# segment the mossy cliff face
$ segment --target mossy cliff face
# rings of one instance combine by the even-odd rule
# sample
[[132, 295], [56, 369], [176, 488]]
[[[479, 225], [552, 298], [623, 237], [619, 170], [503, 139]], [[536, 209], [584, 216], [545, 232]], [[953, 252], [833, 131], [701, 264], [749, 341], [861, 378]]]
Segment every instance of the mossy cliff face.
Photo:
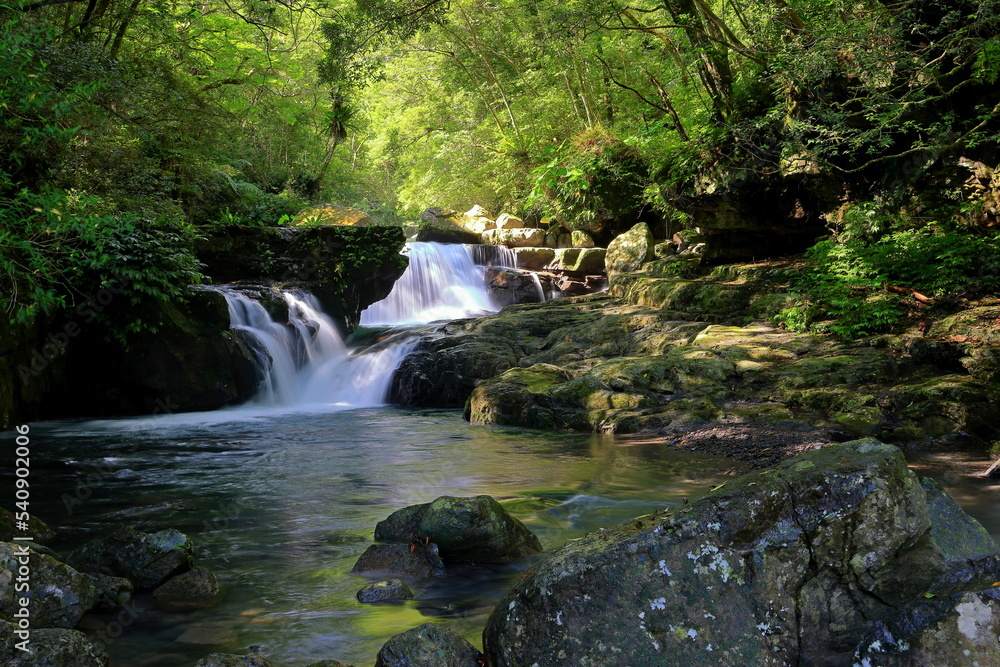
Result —
[[[681, 511], [656, 512], [586, 536], [567, 545], [534, 567], [495, 607], [484, 632], [484, 648], [489, 665], [595, 665], [618, 664], [713, 665], [849, 665], [860, 641], [876, 622], [891, 620], [926, 593], [942, 595], [988, 588], [1000, 570], [992, 556], [1000, 547], [937, 486], [917, 480], [897, 448], [868, 439], [828, 447], [790, 460], [781, 465], [733, 480]], [[991, 658], [1000, 657], [1000, 649], [993, 640]], [[955, 577], [960, 570], [977, 571], [975, 575]]]
[[326, 313], [348, 331], [357, 326], [361, 311], [387, 295], [407, 267], [407, 259], [400, 253], [406, 240], [400, 227], [380, 226], [358, 227], [336, 225], [286, 228], [231, 228], [208, 235], [196, 248], [199, 259], [205, 263], [204, 272], [217, 283], [238, 282], [273, 282], [283, 287], [307, 289], [318, 298]]

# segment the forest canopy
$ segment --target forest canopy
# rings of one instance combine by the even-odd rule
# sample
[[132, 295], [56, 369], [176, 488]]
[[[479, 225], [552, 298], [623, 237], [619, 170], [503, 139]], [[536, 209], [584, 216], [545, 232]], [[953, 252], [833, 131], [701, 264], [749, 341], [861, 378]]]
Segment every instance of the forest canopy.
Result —
[[[364, 207], [383, 223], [417, 215], [426, 206], [483, 207], [556, 219], [571, 228], [645, 207], [684, 226], [703, 195], [790, 177], [834, 191], [841, 205], [827, 217], [830, 239], [810, 252], [818, 272], [802, 286], [812, 294], [784, 323], [794, 325], [844, 304], [844, 289], [891, 283], [942, 294], [997, 287], [996, 221], [1000, 55], [998, 0], [633, 0], [205, 0], [199, 3], [158, 0], [34, 0], [0, 5], [0, 232], [4, 309], [18, 322], [64, 307], [111, 280], [125, 281], [134, 300], [177, 298], [199, 275], [191, 244], [204, 226], [280, 224], [312, 201]], [[928, 276], [927, 261], [947, 263], [947, 277]], [[854, 334], [878, 324], [864, 321]]]

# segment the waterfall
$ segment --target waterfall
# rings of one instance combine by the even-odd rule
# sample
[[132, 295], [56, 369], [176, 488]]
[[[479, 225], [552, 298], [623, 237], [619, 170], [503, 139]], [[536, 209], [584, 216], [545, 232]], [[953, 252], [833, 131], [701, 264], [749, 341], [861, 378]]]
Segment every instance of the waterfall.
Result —
[[407, 336], [390, 336], [374, 345], [360, 350], [349, 350], [331, 320], [323, 313], [314, 296], [301, 292], [278, 292], [288, 307], [287, 322], [276, 322], [261, 303], [232, 288], [216, 288], [227, 300], [232, 327], [241, 337], [253, 354], [262, 379], [254, 403], [269, 406], [309, 406], [367, 407], [385, 404], [393, 372], [417, 340]]
[[410, 262], [406, 271], [396, 283], [387, 298], [370, 306], [361, 314], [361, 325], [368, 326], [415, 324], [480, 316], [498, 311], [500, 307], [488, 296], [481, 267], [477, 266], [476, 258], [486, 260], [480, 263], [493, 263], [497, 261], [512, 261], [513, 255], [509, 249], [504, 248], [509, 257], [500, 251], [491, 251], [492, 257], [488, 257], [483, 250], [476, 250], [477, 246], [431, 243], [408, 243], [406, 249]]
[[[231, 325], [252, 353], [261, 377], [255, 403], [270, 406], [322, 406], [365, 407], [385, 404], [394, 371], [419, 340], [412, 330], [388, 330], [372, 345], [350, 350], [314, 297], [306, 292], [277, 290], [263, 295], [287, 306], [287, 321], [276, 321], [262, 303], [233, 287], [217, 287], [228, 302]], [[405, 247], [411, 263], [386, 299], [374, 304], [362, 313], [361, 325], [371, 327], [421, 324], [439, 320], [467, 318], [495, 312], [501, 307], [489, 297], [481, 264], [514, 266], [514, 254], [507, 248], [412, 242]]]

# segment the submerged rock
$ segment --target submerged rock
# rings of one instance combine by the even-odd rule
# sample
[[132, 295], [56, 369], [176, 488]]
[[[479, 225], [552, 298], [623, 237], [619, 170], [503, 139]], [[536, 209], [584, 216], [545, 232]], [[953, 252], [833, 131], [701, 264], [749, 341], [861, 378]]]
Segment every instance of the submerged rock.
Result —
[[394, 636], [383, 645], [377, 656], [376, 667], [415, 667], [419, 666], [436, 667], [479, 667], [480, 652], [469, 642], [452, 630], [432, 623], [427, 623]]
[[158, 586], [174, 575], [191, 569], [194, 557], [192, 543], [187, 536], [174, 529], [170, 529], [153, 533], [143, 533], [127, 527], [111, 535], [90, 541], [70, 554], [66, 562], [82, 572], [124, 577], [132, 581], [137, 589], [149, 589]]
[[491, 496], [482, 495], [467, 498], [442, 496], [429, 503], [411, 506], [397, 511], [376, 525], [375, 540], [387, 542], [407, 542], [416, 537], [421, 539], [428, 538], [439, 547], [442, 558], [448, 561], [486, 563], [505, 563], [543, 550], [537, 537], [522, 523], [511, 515]]
[[[93, 607], [98, 600], [98, 593], [90, 579], [67, 565], [44, 554], [32, 551], [22, 543], [0, 543], [0, 619], [11, 620], [20, 609], [20, 600], [23, 596], [29, 600], [30, 623], [34, 627], [46, 627], [69, 628], [76, 626], [82, 616]], [[28, 591], [18, 591], [17, 586], [29, 583]], [[25, 580], [18, 583], [18, 576]]]
[[[850, 665], [856, 648], [875, 621], [889, 619], [925, 593], [954, 592], [954, 568], [983, 562], [980, 555], [1000, 549], [972, 520], [956, 521], [953, 512], [936, 489], [920, 484], [897, 448], [869, 439], [832, 446], [791, 459], [776, 468], [748, 474], [724, 485], [680, 512], [648, 515], [576, 540], [540, 563], [497, 604], [484, 632], [484, 647], [491, 665], [605, 665], [612, 650], [616, 664], [750, 665], [772, 663], [777, 655], [783, 664]], [[967, 591], [1000, 574], [994, 559], [974, 580], [961, 584]]]
[[437, 544], [376, 544], [369, 546], [359, 558], [352, 570], [354, 572], [387, 572], [410, 577], [421, 578], [439, 577], [445, 574], [444, 564], [438, 554]]
[[412, 592], [400, 579], [390, 579], [379, 581], [365, 586], [358, 591], [356, 596], [359, 601], [365, 603], [370, 603], [386, 601], [411, 599], [414, 596]]
[[18, 650], [17, 644], [25, 640], [14, 633], [17, 629], [15, 624], [0, 620], [0, 654], [3, 658], [3, 667], [108, 667], [110, 660], [103, 646], [94, 642], [85, 634], [76, 630], [59, 628], [32, 628], [30, 634], [29, 653]]
[[159, 606], [169, 610], [185, 610], [209, 607], [218, 601], [220, 594], [219, 584], [214, 574], [205, 568], [201, 567], [196, 567], [169, 579], [153, 591], [153, 596]]

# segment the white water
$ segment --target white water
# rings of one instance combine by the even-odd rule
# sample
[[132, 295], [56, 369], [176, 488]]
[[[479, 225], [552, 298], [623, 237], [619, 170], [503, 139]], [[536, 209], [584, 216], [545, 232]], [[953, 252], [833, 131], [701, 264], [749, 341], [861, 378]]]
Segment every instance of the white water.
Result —
[[[219, 288], [228, 301], [232, 329], [239, 331], [254, 354], [262, 378], [253, 404], [274, 407], [324, 407], [347, 408], [385, 405], [394, 371], [418, 341], [411, 333], [397, 332], [369, 347], [356, 350], [348, 349], [330, 318], [325, 315], [314, 297], [303, 292], [280, 292], [289, 310], [288, 322], [276, 322], [260, 303], [233, 288]], [[435, 321], [479, 316], [499, 310], [500, 306], [489, 297], [481, 268], [475, 262], [514, 266], [514, 254], [507, 247], [485, 250], [472, 246], [414, 242], [405, 247], [411, 263], [387, 298], [369, 307], [360, 317], [363, 326], [391, 326], [421, 324]]]
[[[387, 298], [372, 305], [361, 314], [361, 326], [416, 324], [480, 316], [498, 311], [500, 307], [488, 295], [481, 268], [475, 264], [474, 246], [451, 244], [425, 243], [410, 243], [405, 247], [411, 263]], [[497, 257], [511, 261], [507, 256], [499, 253]]]
[[263, 377], [254, 403], [267, 406], [328, 406], [349, 408], [385, 405], [393, 372], [415, 343], [413, 339], [388, 340], [381, 344], [358, 351], [348, 350], [332, 321], [322, 312], [317, 301], [309, 293], [281, 292], [289, 308], [288, 323], [276, 323], [261, 304], [234, 290], [221, 290], [228, 302], [232, 328], [242, 332], [257, 358], [258, 366]]

